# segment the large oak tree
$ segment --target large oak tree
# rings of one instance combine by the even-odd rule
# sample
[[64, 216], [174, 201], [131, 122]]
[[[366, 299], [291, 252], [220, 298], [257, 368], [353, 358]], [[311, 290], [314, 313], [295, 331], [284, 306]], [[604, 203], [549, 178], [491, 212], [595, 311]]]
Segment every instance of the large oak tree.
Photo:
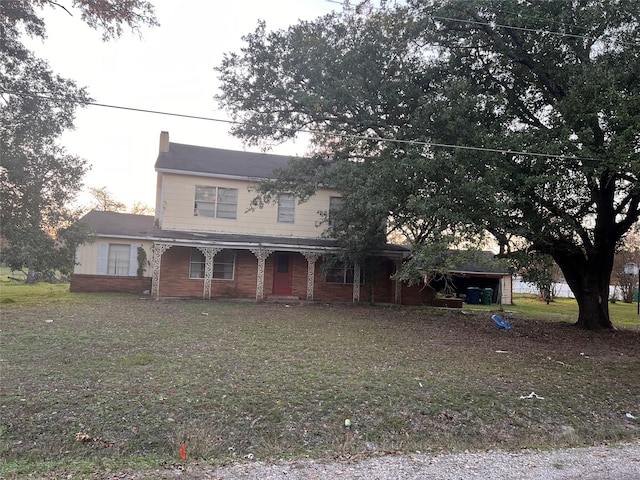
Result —
[[2, 260], [15, 270], [28, 269], [28, 281], [35, 281], [41, 273], [50, 276], [56, 269], [68, 274], [73, 269], [75, 245], [87, 238], [87, 231], [74, 223], [79, 214], [68, 207], [82, 186], [82, 179], [88, 167], [85, 160], [67, 153], [57, 142], [63, 131], [73, 128], [75, 109], [90, 101], [86, 89], [78, 87], [74, 81], [56, 75], [45, 60], [39, 58], [26, 48], [22, 41], [24, 35], [46, 39], [46, 30], [42, 9], [51, 8], [55, 14], [67, 16], [76, 13], [92, 27], [101, 30], [104, 40], [120, 36], [125, 25], [136, 31], [143, 25], [157, 25], [152, 5], [145, 0], [117, 1], [71, 0], [66, 2], [46, 0], [2, 0], [0, 5], [0, 235], [3, 241]]
[[233, 132], [250, 143], [280, 142], [304, 131], [313, 131], [314, 157], [282, 175], [282, 181], [263, 187], [265, 198], [277, 187], [307, 194], [325, 180], [341, 189], [350, 201], [343, 202], [359, 221], [393, 218], [394, 226], [412, 232], [419, 243], [429, 242], [435, 231], [476, 235], [481, 231], [491, 232], [504, 254], [547, 254], [557, 262], [579, 303], [578, 325], [590, 329], [612, 328], [607, 303], [614, 255], [617, 245], [638, 219], [640, 199], [640, 63], [640, 3], [614, 0], [580, 0], [523, 2], [519, 0], [455, 0], [432, 2], [409, 0], [407, 5], [376, 9], [363, 6], [269, 33], [264, 25], [245, 37], [246, 45], [241, 52], [228, 54], [218, 69], [223, 87], [218, 99], [239, 121]]

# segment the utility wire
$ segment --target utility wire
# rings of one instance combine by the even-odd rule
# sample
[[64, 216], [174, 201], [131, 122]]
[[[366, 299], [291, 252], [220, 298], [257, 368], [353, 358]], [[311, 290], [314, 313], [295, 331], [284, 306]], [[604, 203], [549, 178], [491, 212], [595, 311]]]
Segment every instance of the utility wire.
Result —
[[[376, 136], [359, 135], [329, 132], [324, 132], [315, 130], [299, 129], [301, 133], [338, 137], [346, 139], [402, 144], [471, 151], [478, 151], [488, 153], [497, 153], [509, 155], [522, 155], [526, 156], [570, 160], [598, 162], [603, 161], [598, 159], [589, 157], [580, 157], [564, 155], [522, 151], [507, 149], [481, 147], [412, 140], [395, 139]], [[249, 123], [217, 118], [138, 108], [93, 102], [84, 102], [77, 100], [70, 100], [70, 102], [82, 105], [95, 106], [142, 113], [146, 113], [192, 119], [239, 125], [250, 125]], [[33, 94], [27, 94], [20, 92], [0, 90], [1, 93], [47, 100], [66, 100], [48, 96]]]
[[[486, 22], [440, 16], [431, 15], [430, 17], [437, 20], [451, 21], [453, 22], [464, 23], [487, 26], [493, 26], [501, 28], [505, 28], [514, 30], [530, 32], [538, 34], [544, 33], [557, 36], [575, 38], [593, 41], [598, 41], [598, 38], [584, 35], [574, 34], [559, 32], [543, 29], [538, 29], [523, 27], [519, 27], [511, 25], [501, 24], [490, 22]], [[619, 41], [620, 44], [632, 46], [640, 46], [640, 43], [635, 42]]]
[[[428, 15], [431, 19], [471, 24], [476, 25], [491, 26], [539, 34], [544, 33], [556, 36], [573, 38], [587, 40], [594, 42], [600, 40], [596, 37], [555, 31], [542, 28], [539, 29], [526, 27], [520, 27], [512, 25], [489, 22], [477, 21], [473, 20], [433, 15]], [[619, 41], [619, 44], [631, 46], [640, 46], [640, 43], [627, 41]], [[344, 2], [336, 0], [325, 0], [325, 2], [344, 5]], [[535, 18], [537, 17], [529, 16], [529, 18]], [[582, 28], [577, 26], [575, 27]]]
[[[95, 106], [123, 110], [161, 115], [178, 117], [191, 119], [211, 121], [223, 123], [236, 124], [242, 124], [242, 122], [238, 122], [226, 119], [220, 119], [209, 117], [200, 116], [185, 114], [138, 108], [91, 102], [74, 102], [83, 105]], [[39, 97], [37, 98], [52, 99], [47, 97]], [[3, 92], [7, 94], [12, 92]]]

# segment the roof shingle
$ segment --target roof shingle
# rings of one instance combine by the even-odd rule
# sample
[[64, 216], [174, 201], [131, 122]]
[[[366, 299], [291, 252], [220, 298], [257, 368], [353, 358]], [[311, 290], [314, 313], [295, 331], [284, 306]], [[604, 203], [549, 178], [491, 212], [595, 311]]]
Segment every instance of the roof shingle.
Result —
[[273, 178], [274, 169], [287, 169], [290, 160], [296, 157], [259, 153], [238, 151], [189, 145], [170, 142], [168, 152], [160, 152], [155, 165], [156, 171], [175, 171], [213, 176], [217, 175], [256, 179], [262, 179]]

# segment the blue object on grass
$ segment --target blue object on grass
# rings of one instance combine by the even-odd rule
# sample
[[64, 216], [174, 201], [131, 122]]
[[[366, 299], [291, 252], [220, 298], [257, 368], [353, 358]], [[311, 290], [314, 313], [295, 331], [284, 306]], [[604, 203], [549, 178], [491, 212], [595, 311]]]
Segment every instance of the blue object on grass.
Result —
[[500, 316], [496, 315], [492, 315], [491, 317], [498, 327], [500, 329], [510, 330], [511, 327], [509, 322], [505, 320], [503, 320]]

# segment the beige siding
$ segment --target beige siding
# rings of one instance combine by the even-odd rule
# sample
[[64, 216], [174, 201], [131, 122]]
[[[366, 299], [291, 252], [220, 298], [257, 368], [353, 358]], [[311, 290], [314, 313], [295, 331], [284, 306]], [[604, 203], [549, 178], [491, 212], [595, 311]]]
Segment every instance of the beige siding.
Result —
[[[255, 194], [249, 187], [253, 184], [247, 181], [180, 175], [163, 174], [162, 211], [158, 216], [163, 219], [161, 228], [167, 230], [214, 232], [265, 235], [287, 237], [316, 238], [321, 236], [324, 226], [316, 225], [322, 220], [319, 211], [327, 211], [329, 207], [329, 197], [337, 194], [333, 191], [326, 189], [319, 190], [316, 195], [304, 203], [295, 205], [295, 223], [277, 223], [277, 205], [266, 204], [263, 208], [247, 211]], [[238, 188], [237, 219], [214, 218], [194, 215], [195, 185]]]
[[500, 300], [502, 305], [510, 305], [513, 303], [512, 294], [512, 276], [503, 276], [500, 280], [501, 298]]
[[160, 172], [157, 173], [156, 187], [156, 191], [155, 214], [155, 222], [161, 222], [162, 206], [163, 201], [162, 194], [163, 190], [162, 186], [163, 182], [163, 174]]
[[[127, 239], [109, 238], [103, 238], [99, 237], [92, 243], [86, 243], [81, 245], [76, 252], [76, 265], [74, 269], [74, 274], [96, 275], [98, 272], [98, 258], [99, 246], [101, 243], [126, 244], [137, 246], [144, 246], [149, 263], [152, 258], [152, 251], [153, 243], [149, 241], [143, 241]], [[148, 277], [152, 276], [152, 269], [150, 264], [146, 266], [143, 276]]]

